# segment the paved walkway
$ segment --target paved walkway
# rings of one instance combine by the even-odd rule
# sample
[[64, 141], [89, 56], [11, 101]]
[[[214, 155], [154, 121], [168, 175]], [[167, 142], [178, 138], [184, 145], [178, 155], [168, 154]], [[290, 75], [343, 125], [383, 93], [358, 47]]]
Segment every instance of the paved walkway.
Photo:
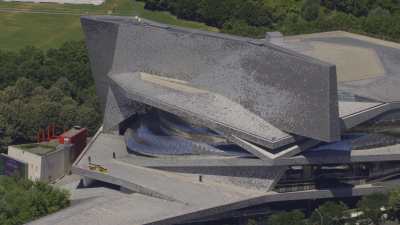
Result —
[[[300, 192], [280, 193], [254, 190], [241, 187], [208, 181], [199, 182], [193, 175], [185, 175], [142, 167], [118, 160], [119, 157], [124, 157], [128, 154], [122, 136], [99, 133], [89, 144], [82, 156], [78, 159], [73, 168], [74, 172], [86, 177], [118, 185], [133, 191], [133, 194], [125, 194], [121, 192], [104, 188], [97, 188], [75, 189], [72, 193], [72, 206], [66, 209], [33, 222], [28, 225], [71, 225], [80, 224], [103, 225], [142, 225], [147, 224], [158, 225], [175, 224], [191, 220], [220, 214], [225, 212], [269, 202], [321, 198], [326, 198], [365, 194], [377, 189], [369, 185], [362, 186], [351, 189], [321, 190], [313, 190]], [[109, 169], [105, 174], [88, 169], [88, 156], [93, 163], [99, 164]], [[113, 158], [113, 151], [116, 155], [116, 159]]]

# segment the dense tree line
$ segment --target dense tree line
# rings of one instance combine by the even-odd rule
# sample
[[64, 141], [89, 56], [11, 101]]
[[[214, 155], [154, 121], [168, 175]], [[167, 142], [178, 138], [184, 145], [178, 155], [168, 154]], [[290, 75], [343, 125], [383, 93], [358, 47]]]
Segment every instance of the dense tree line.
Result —
[[321, 5], [331, 10], [335, 10], [343, 12], [352, 14], [356, 16], [368, 16], [370, 12], [378, 8], [386, 10], [391, 14], [395, 14], [400, 12], [400, 0], [321, 0]]
[[100, 122], [101, 117], [90, 72], [89, 62], [84, 42], [68, 42], [58, 49], [51, 49], [46, 52], [32, 47], [25, 48], [18, 52], [0, 52], [0, 148], [4, 151], [8, 145], [36, 141], [37, 134], [40, 128], [45, 129], [48, 125], [53, 124], [66, 129], [74, 125], [88, 127], [91, 133], [95, 132]]
[[17, 52], [0, 51], [0, 89], [4, 89], [6, 87], [15, 83], [19, 78], [24, 77], [46, 88], [48, 88], [61, 77], [64, 77], [70, 81], [76, 90], [76, 95], [80, 89], [84, 90], [93, 85], [93, 83], [90, 72], [89, 60], [84, 42], [68, 42], [58, 49], [50, 49], [46, 51], [32, 47], [26, 47]]
[[386, 194], [380, 193], [376, 193], [362, 197], [357, 203], [356, 208], [350, 209], [343, 202], [331, 201], [326, 202], [317, 208], [306, 218], [306, 214], [299, 210], [295, 210], [286, 212], [281, 212], [275, 213], [266, 219], [250, 220], [248, 221], [247, 225], [322, 225], [350, 225], [354, 224], [367, 225], [381, 225], [388, 221], [399, 223], [400, 221], [400, 188], [397, 188]]
[[382, 38], [398, 41], [400, 41], [400, 0], [273, 0], [197, 0], [141, 0], [146, 2], [145, 8], [152, 10], [166, 10], [180, 18], [204, 22], [209, 25], [220, 28], [224, 32], [247, 36], [262, 37], [266, 31], [273, 31], [278, 30], [286, 34], [298, 34], [336, 30], [343, 30], [352, 32], [363, 33]]
[[28, 180], [22, 180], [11, 177], [0, 176], [0, 225], [18, 225], [23, 224], [32, 220], [57, 211], [66, 207], [69, 205], [69, 193], [66, 191], [60, 190], [49, 185], [39, 182], [32, 182]]

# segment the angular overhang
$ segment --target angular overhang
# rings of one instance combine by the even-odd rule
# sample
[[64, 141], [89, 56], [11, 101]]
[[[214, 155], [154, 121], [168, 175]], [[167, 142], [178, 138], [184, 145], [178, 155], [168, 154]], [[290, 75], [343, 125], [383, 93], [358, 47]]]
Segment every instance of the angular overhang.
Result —
[[208, 127], [226, 135], [233, 134], [267, 147], [272, 148], [276, 148], [294, 142], [294, 138], [290, 135], [280, 130], [258, 116], [251, 112], [241, 105], [219, 94], [189, 86], [185, 82], [146, 73], [139, 72], [137, 73], [129, 73], [119, 74], [111, 76], [112, 81], [125, 92], [128, 98], [180, 116], [181, 117], [192, 122]]
[[[234, 110], [229, 106], [239, 106], [277, 129], [272, 128], [272, 133], [288, 133], [324, 141], [332, 141], [340, 139], [340, 127], [339, 123], [335, 66], [258, 40], [179, 28], [131, 18], [109, 17], [93, 17], [82, 17], [82, 21], [90, 54], [90, 59], [100, 98], [105, 108], [112, 76], [138, 72], [143, 72], [186, 82], [189, 86], [221, 96], [233, 104], [227, 104], [226, 110]], [[105, 27], [111, 32], [104, 32]], [[119, 117], [126, 118], [122, 113]], [[242, 121], [243, 124], [252, 121]], [[278, 135], [277, 140], [282, 137]]]

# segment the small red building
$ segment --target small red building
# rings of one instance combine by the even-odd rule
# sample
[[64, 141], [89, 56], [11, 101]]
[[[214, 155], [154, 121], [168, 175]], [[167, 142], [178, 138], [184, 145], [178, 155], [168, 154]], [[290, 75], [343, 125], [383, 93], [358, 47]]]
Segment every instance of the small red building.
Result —
[[73, 145], [71, 150], [71, 160], [74, 161], [79, 155], [85, 147], [87, 143], [88, 131], [86, 128], [74, 127], [73, 128], [64, 133], [59, 136], [59, 143], [62, 144], [69, 144]]

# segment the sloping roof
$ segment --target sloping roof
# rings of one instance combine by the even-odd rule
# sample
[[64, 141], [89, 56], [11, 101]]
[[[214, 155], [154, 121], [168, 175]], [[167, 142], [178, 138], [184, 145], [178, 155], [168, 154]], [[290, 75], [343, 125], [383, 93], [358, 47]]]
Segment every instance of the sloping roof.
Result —
[[[280, 146], [294, 141], [292, 136], [280, 130], [239, 104], [221, 95], [201, 89], [188, 86], [187, 83], [179, 83], [163, 80], [161, 76], [156, 76], [145, 73], [126, 73], [124, 74], [113, 75], [111, 79], [117, 83], [132, 99], [143, 102], [147, 104], [165, 111], [181, 115], [181, 117], [196, 120], [204, 126], [227, 133], [232, 133], [260, 144], [272, 148], [276, 148], [277, 142]], [[149, 77], [152, 77], [153, 81], [149, 81]]]

